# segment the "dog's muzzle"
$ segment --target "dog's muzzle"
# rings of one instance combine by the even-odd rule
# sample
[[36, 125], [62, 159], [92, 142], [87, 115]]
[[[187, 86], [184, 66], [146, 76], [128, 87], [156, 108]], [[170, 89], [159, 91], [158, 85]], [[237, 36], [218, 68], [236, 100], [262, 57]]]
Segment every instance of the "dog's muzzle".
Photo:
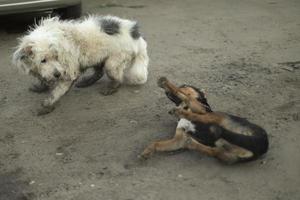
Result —
[[165, 93], [168, 98], [173, 102], [174, 102], [176, 106], [180, 105], [182, 102], [182, 100], [178, 97], [175, 95], [169, 92], [167, 92]]
[[55, 71], [53, 75], [56, 79], [60, 78], [61, 74], [59, 71]]

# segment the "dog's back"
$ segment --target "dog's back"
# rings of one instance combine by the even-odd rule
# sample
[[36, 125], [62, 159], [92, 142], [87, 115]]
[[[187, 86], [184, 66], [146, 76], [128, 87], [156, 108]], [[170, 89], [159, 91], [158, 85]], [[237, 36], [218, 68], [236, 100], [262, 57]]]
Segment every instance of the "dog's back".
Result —
[[195, 127], [195, 132], [191, 131], [189, 132], [192, 137], [202, 143], [211, 146], [215, 146], [216, 141], [220, 139], [220, 138], [224, 139], [230, 143], [239, 146], [248, 150], [254, 154], [252, 159], [257, 157], [267, 152], [269, 144], [268, 142], [268, 138], [267, 134], [265, 130], [259, 126], [248, 121], [247, 119], [224, 113], [221, 113], [224, 117], [223, 123], [219, 125], [215, 124], [205, 124], [198, 122], [192, 122]]
[[223, 138], [231, 143], [232, 143], [239, 146], [251, 151], [254, 155], [254, 157], [257, 157], [267, 152], [269, 144], [268, 142], [268, 138], [267, 134], [265, 130], [259, 126], [248, 121], [247, 119], [239, 117], [232, 115], [226, 114], [226, 117], [228, 117], [228, 120], [225, 120], [226, 125], [222, 127], [223, 131], [222, 132], [222, 138]]

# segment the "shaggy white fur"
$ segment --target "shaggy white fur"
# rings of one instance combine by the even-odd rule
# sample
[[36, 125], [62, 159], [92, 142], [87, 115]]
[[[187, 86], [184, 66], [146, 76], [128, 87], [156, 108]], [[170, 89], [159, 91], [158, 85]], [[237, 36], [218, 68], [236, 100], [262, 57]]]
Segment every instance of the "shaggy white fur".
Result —
[[75, 80], [87, 69], [102, 64], [105, 71], [109, 78], [113, 80], [118, 85], [122, 83], [135, 84], [143, 84], [147, 81], [149, 60], [147, 52], [147, 42], [140, 36], [136, 22], [112, 16], [89, 16], [82, 20], [72, 21], [63, 21], [56, 17], [44, 19], [24, 36], [20, 38], [20, 42], [13, 56], [13, 63], [26, 73], [31, 74], [38, 78], [44, 84], [53, 88], [51, 96], [42, 103], [44, 107], [54, 106], [52, 105], [69, 90]]

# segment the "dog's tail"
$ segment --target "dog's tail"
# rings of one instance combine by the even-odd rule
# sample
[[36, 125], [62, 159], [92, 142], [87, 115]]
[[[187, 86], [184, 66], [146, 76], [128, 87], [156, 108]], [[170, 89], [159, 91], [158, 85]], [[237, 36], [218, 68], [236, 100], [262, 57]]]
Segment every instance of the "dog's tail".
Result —
[[147, 52], [147, 45], [146, 41], [142, 38], [140, 38], [138, 42], [138, 50], [137, 54], [134, 59], [133, 62], [132, 66], [125, 72], [125, 79], [126, 83], [134, 85], [138, 85], [146, 83], [148, 75], [148, 68], [149, 58]]

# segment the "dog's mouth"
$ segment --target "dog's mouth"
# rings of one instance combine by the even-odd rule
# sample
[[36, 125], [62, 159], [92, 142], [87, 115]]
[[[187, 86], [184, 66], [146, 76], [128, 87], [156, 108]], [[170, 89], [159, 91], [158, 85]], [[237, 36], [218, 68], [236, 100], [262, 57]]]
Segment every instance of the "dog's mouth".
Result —
[[176, 106], [179, 106], [182, 102], [182, 100], [178, 97], [170, 92], [165, 92], [166, 96], [173, 102], [174, 102]]

